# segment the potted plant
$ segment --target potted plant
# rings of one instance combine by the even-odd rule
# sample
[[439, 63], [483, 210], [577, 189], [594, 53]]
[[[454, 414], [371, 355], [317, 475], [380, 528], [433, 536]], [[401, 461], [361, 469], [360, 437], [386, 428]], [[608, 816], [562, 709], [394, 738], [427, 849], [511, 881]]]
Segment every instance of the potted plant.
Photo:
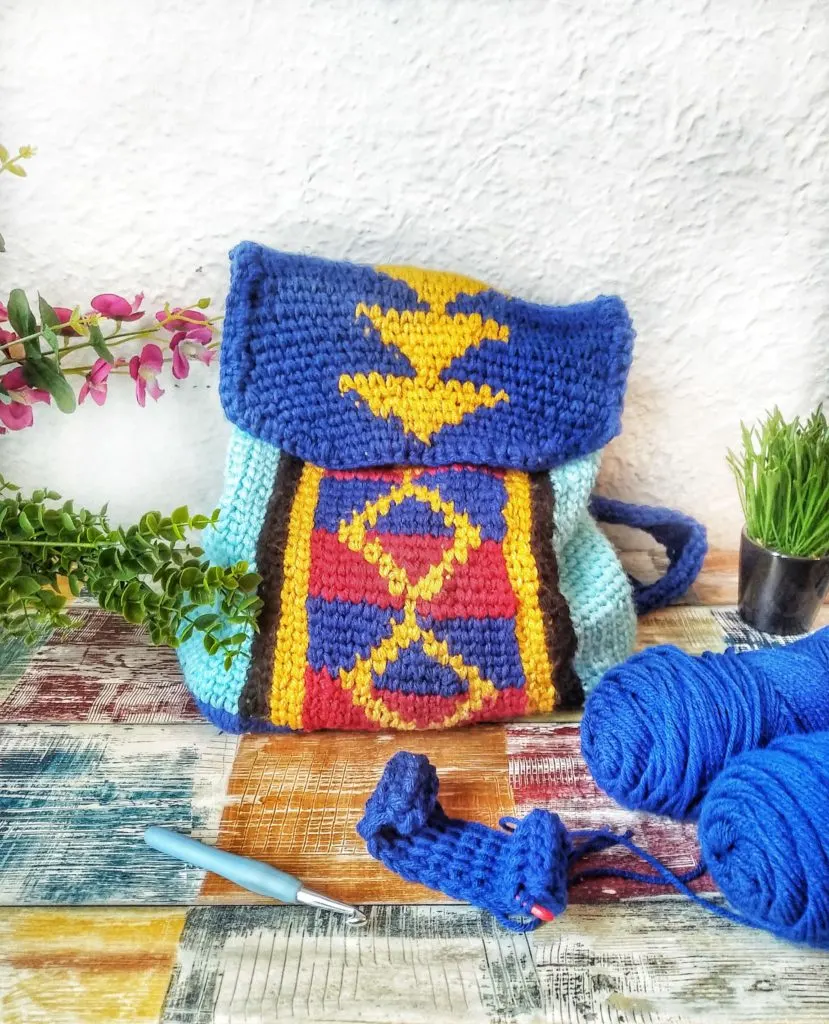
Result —
[[820, 406], [803, 423], [798, 416], [787, 422], [777, 408], [761, 423], [750, 429], [741, 423], [743, 447], [739, 455], [729, 450], [728, 461], [736, 480], [745, 520], [740, 549], [738, 612], [746, 623], [764, 632], [787, 636], [808, 631], [829, 588], [829, 424]]

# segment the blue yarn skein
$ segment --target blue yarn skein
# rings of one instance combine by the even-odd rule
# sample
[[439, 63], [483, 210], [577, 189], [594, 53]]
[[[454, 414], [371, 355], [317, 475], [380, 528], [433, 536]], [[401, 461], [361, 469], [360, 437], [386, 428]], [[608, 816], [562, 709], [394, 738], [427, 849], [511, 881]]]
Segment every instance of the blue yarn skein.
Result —
[[748, 752], [732, 760], [712, 784], [703, 804], [698, 829], [703, 856], [710, 874], [731, 905], [749, 923], [788, 939], [829, 949], [829, 731], [807, 735], [790, 735], [775, 740], [762, 750]]
[[607, 672], [586, 702], [581, 728], [582, 753], [597, 784], [617, 802], [628, 808], [654, 812], [682, 820], [697, 819], [706, 790], [732, 756], [766, 745], [781, 735], [829, 730], [829, 627], [787, 646], [740, 653], [706, 654], [696, 658], [668, 645], [648, 649]]

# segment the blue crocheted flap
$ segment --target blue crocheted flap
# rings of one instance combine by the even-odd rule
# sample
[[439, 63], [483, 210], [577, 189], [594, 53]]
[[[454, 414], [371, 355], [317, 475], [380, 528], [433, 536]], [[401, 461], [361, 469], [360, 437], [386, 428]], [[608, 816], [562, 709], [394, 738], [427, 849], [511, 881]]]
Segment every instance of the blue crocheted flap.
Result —
[[562, 308], [526, 303], [459, 275], [392, 266], [366, 267], [277, 252], [244, 242], [231, 253], [231, 281], [223, 337], [220, 392], [227, 417], [249, 434], [316, 465], [338, 469], [394, 464], [429, 465], [470, 464], [534, 470], [549, 468], [601, 448], [618, 432], [634, 333], [625, 306], [616, 296]]

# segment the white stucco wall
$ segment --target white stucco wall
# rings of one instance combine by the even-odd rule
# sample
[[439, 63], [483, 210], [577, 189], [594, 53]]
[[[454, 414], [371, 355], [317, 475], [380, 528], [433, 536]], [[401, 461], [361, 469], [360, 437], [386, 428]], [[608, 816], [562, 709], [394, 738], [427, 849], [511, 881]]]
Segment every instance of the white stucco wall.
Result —
[[[776, 401], [790, 414], [829, 396], [829, 7], [824, 0], [730, 0], [726, 3], [496, 0], [233, 0], [85, 0], [75, 3], [9, 1], [0, 14], [3, 143], [37, 145], [27, 180], [0, 177], [0, 224], [9, 252], [0, 258], [2, 291], [19, 284], [68, 306], [105, 289], [154, 299], [224, 294], [227, 248], [242, 238], [334, 258], [423, 264], [463, 271], [527, 298], [559, 304], [616, 291], [626, 300], [639, 333], [622, 434], [607, 452], [602, 479], [604, 491], [639, 500], [674, 504], [704, 519], [716, 544], [735, 545], [741, 517], [724, 461], [725, 448], [736, 441], [739, 417], [755, 418]], [[219, 491], [225, 433], [212, 371], [200, 371], [145, 411], [136, 407], [126, 387], [104, 410], [86, 406], [71, 418], [41, 411], [36, 429], [0, 439], [0, 469], [21, 483], [46, 484], [128, 518], [152, 506], [211, 506]]]

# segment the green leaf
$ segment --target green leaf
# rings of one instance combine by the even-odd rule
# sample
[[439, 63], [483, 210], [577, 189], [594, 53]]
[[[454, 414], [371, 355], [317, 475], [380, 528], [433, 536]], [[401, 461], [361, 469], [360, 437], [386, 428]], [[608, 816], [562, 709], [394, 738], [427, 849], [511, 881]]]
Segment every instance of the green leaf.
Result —
[[0, 579], [12, 579], [17, 576], [20, 571], [22, 564], [21, 558], [17, 554], [12, 554], [0, 558]]
[[204, 309], [208, 308], [212, 300], [208, 297], [203, 297], [198, 300], [196, 304], [197, 308]]
[[35, 535], [35, 530], [24, 511], [21, 511], [18, 516], [18, 527], [26, 537], [31, 537]]
[[261, 577], [255, 573], [247, 573], [240, 578], [238, 582], [239, 589], [247, 593], [255, 591], [261, 581]]
[[0, 145], [0, 162], [4, 162], [9, 158], [9, 153], [5, 146]]
[[193, 587], [199, 585], [202, 581], [203, 575], [198, 568], [190, 567], [183, 570], [180, 577], [180, 584], [183, 590], [189, 590]]
[[34, 316], [31, 311], [25, 292], [21, 289], [15, 288], [10, 293], [7, 305], [8, 317], [12, 327], [19, 337], [24, 337], [37, 333], [37, 324]]
[[41, 320], [41, 326], [44, 328], [54, 328], [60, 326], [60, 320], [51, 305], [38, 293], [38, 301]]
[[213, 636], [209, 634], [205, 634], [203, 641], [204, 647], [208, 654], [213, 655], [219, 650], [220, 642]]
[[1, 233], [0, 236], [0, 253], [5, 253], [6, 251], [5, 242], [4, 238]]
[[14, 581], [13, 589], [19, 596], [30, 596], [41, 591], [41, 585], [34, 578], [27, 576], [18, 576]]
[[13, 163], [6, 163], [3, 169], [19, 177], [26, 177], [27, 173], [21, 165]]
[[113, 354], [105, 343], [104, 336], [97, 324], [93, 323], [88, 326], [89, 334], [89, 341], [93, 349], [98, 357], [106, 360], [110, 365], [114, 365], [116, 360]]
[[52, 590], [46, 589], [42, 589], [39, 596], [42, 604], [51, 610], [58, 610], [64, 607], [66, 599], [63, 595], [59, 594]]
[[42, 528], [43, 507], [42, 506], [33, 502], [29, 502], [24, 507], [23, 511], [26, 515], [30, 523], [31, 523], [36, 527]]
[[48, 327], [43, 329], [41, 333], [43, 337], [52, 350], [54, 354], [58, 355], [59, 349], [59, 343], [57, 335]]
[[125, 620], [133, 624], [141, 624], [144, 620], [144, 608], [140, 603], [127, 601], [122, 603], [121, 610]]
[[210, 523], [209, 518], [201, 514], [193, 515], [192, 522], [193, 529], [201, 530], [205, 529]]
[[63, 413], [71, 413], [77, 407], [74, 392], [54, 360], [44, 356], [34, 361], [28, 360], [23, 366], [25, 380], [32, 386], [45, 390], [54, 397], [57, 406]]
[[197, 618], [194, 623], [195, 628], [201, 631], [205, 631], [219, 624], [221, 620], [220, 616], [215, 613], [204, 613]]
[[205, 577], [205, 581], [209, 587], [216, 587], [221, 584], [224, 574], [223, 569], [219, 566], [211, 565], [207, 570]]
[[190, 520], [189, 510], [187, 506], [181, 506], [173, 511], [170, 517], [173, 524], [180, 525], [188, 524]]

